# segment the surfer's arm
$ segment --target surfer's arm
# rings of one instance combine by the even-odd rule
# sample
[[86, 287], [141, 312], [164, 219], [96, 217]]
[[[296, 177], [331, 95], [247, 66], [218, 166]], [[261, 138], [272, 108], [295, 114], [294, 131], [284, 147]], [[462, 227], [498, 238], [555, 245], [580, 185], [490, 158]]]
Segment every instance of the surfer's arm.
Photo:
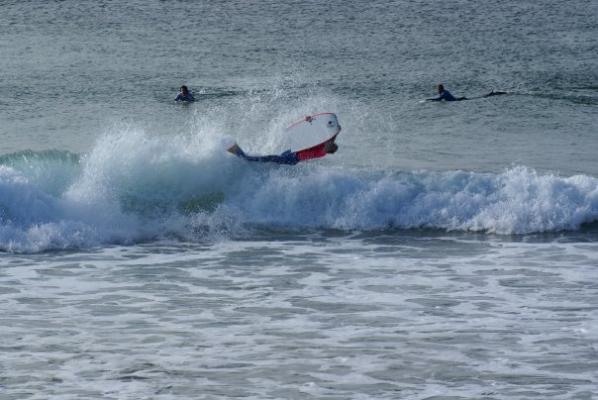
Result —
[[463, 100], [466, 98], [460, 98], [458, 99], [453, 96], [448, 90], [444, 90], [437, 98], [426, 99], [429, 101], [443, 101], [441, 100], [450, 101], [454, 101]]
[[437, 97], [433, 98], [429, 98], [425, 100], [428, 101], [440, 101], [445, 100], [450, 101], [452, 95], [450, 95], [450, 92], [447, 96], [448, 91], [444, 91]]

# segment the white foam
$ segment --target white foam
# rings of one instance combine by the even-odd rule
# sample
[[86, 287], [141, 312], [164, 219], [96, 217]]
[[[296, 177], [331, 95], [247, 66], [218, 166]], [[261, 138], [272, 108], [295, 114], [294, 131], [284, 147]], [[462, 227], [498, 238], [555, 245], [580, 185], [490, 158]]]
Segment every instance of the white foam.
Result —
[[346, 229], [425, 228], [478, 231], [506, 234], [554, 231], [579, 228], [582, 223], [594, 221], [598, 218], [598, 179], [582, 175], [566, 178], [550, 175], [539, 175], [533, 170], [523, 167], [516, 167], [497, 174], [455, 171], [447, 172], [410, 172], [390, 174], [366, 174], [355, 171], [335, 170], [316, 167], [303, 170], [301, 177], [286, 174], [284, 170], [278, 170], [263, 178], [260, 183], [250, 181], [230, 203], [243, 212], [247, 222], [299, 227], [303, 226]]
[[363, 230], [424, 228], [514, 234], [580, 229], [581, 224], [598, 220], [598, 179], [584, 175], [565, 177], [549, 174], [542, 175], [527, 167], [514, 167], [497, 174], [456, 171], [439, 172], [419, 171], [414, 172], [359, 170], [334, 166], [343, 154], [295, 167], [248, 163], [225, 152], [229, 137], [221, 135], [222, 126], [210, 125], [208, 117], [198, 121], [192, 133], [169, 136], [153, 136], [141, 130], [123, 127], [100, 138], [90, 153], [66, 167], [73, 181], [67, 186], [61, 180], [53, 186], [51, 181], [41, 181], [23, 169], [0, 166], [0, 248], [10, 251], [42, 251], [47, 249], [89, 247], [112, 243], [132, 243], [166, 237], [194, 240], [215, 236], [222, 238], [247, 234], [247, 228], [257, 225], [290, 229], [317, 228], [356, 229]]

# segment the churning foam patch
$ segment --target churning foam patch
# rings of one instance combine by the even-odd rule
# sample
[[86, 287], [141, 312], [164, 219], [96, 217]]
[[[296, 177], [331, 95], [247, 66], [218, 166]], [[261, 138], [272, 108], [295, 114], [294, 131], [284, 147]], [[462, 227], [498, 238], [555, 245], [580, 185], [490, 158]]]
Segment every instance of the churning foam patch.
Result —
[[313, 166], [299, 176], [280, 169], [260, 177], [256, 176], [243, 183], [239, 193], [226, 203], [244, 217], [244, 222], [287, 227], [312, 227], [367, 230], [390, 228], [408, 229], [413, 228], [425, 228], [510, 234], [519, 234], [577, 229], [584, 223], [595, 221], [598, 217], [598, 179], [582, 175], [565, 178], [552, 175], [540, 175], [535, 171], [525, 167], [516, 167], [497, 174], [456, 171], [442, 172], [404, 172], [385, 174], [359, 171], [331, 170], [321, 166]]
[[[433, 229], [511, 234], [573, 230], [598, 219], [598, 179], [584, 175], [565, 177], [539, 173], [527, 167], [511, 168], [500, 173], [405, 171], [387, 172], [336, 167], [328, 160], [290, 167], [246, 162], [225, 152], [227, 140], [215, 129], [203, 126], [199, 133], [166, 137], [149, 135], [140, 130], [129, 129], [107, 134], [100, 139], [90, 153], [54, 167], [68, 169], [55, 184], [27, 171], [36, 170], [23, 165], [15, 166], [0, 165], [0, 250], [35, 252], [52, 249], [85, 248], [110, 244], [137, 243], [166, 237], [189, 241], [252, 235], [252, 227], [295, 229], [323, 229], [364, 230], [428, 228]], [[42, 157], [30, 157], [31, 163], [45, 163]], [[73, 180], [65, 185], [64, 177]]]

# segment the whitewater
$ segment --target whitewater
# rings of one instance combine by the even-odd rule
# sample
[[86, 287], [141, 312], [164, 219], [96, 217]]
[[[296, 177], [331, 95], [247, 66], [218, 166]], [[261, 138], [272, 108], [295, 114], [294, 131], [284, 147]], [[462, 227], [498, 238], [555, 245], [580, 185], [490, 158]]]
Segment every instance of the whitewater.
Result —
[[[597, 2], [591, 1], [450, 2], [402, 1], [181, 2], [145, 1], [81, 2], [68, 1], [36, 3], [8, 1], [0, 5], [0, 399], [6, 399], [401, 399], [593, 399], [598, 391], [598, 143]], [[277, 154], [288, 124], [319, 112], [333, 112], [342, 126], [336, 154], [290, 166], [247, 162], [225, 151], [235, 141], [249, 154]], [[441, 82], [454, 95], [476, 99], [457, 102], [427, 102]], [[198, 101], [187, 105], [173, 102], [180, 86], [187, 85]], [[494, 89], [508, 94], [480, 99]]]
[[173, 137], [151, 137], [140, 131], [126, 131], [102, 136], [90, 153], [81, 156], [63, 151], [13, 153], [3, 156], [0, 172], [1, 249], [14, 252], [34, 252], [64, 249], [91, 248], [104, 245], [133, 243], [172, 238], [201, 241], [223, 238], [251, 237], [251, 230], [263, 228], [287, 230], [326, 229], [371, 231], [413, 229], [496, 233], [505, 235], [575, 230], [598, 219], [598, 179], [585, 175], [562, 177], [552, 174], [540, 174], [528, 167], [511, 167], [500, 173], [405, 171], [363, 171], [314, 163], [297, 168], [286, 166], [250, 165], [225, 153], [225, 141], [202, 134]]

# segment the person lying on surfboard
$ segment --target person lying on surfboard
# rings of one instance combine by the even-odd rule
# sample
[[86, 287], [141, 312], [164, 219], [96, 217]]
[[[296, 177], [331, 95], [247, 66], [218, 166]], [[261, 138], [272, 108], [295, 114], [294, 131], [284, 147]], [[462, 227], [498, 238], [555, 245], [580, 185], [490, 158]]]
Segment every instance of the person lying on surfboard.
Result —
[[447, 90], [446, 90], [442, 84], [438, 84], [437, 88], [439, 96], [435, 98], [430, 98], [425, 100], [430, 101], [456, 101], [467, 100], [467, 98], [466, 97], [462, 97], [456, 98]]
[[328, 154], [333, 154], [338, 150], [338, 146], [335, 142], [336, 135], [328, 141], [304, 150], [293, 152], [288, 150], [279, 155], [252, 156], [247, 154], [235, 143], [234, 145], [227, 149], [227, 151], [248, 161], [265, 162], [271, 162], [281, 164], [294, 165], [301, 161], [324, 157]]
[[469, 100], [490, 97], [500, 95], [508, 94], [507, 92], [501, 91], [492, 91], [487, 94], [482, 96], [469, 98], [465, 97], [461, 97], [455, 98], [448, 90], [447, 91], [441, 83], [437, 87], [439, 97], [426, 99], [426, 101], [456, 101]]

